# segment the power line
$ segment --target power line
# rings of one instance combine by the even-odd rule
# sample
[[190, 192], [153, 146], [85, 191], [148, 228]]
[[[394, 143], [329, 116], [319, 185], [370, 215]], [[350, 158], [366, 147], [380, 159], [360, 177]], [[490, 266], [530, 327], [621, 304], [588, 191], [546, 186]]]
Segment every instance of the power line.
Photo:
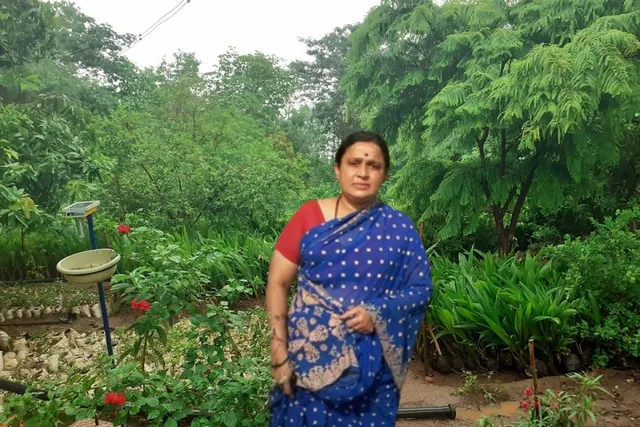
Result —
[[[128, 51], [134, 46], [152, 33], [156, 29], [165, 22], [166, 22], [174, 16], [185, 6], [191, 2], [191, 0], [180, 0], [180, 2], [172, 9], [161, 17], [152, 25], [140, 34], [136, 40], [136, 41], [131, 44], [119, 52], [121, 55]], [[93, 48], [93, 45], [85, 48], [78, 50], [68, 54], [59, 60], [63, 61], [77, 54], [88, 50]], [[171, 15], [167, 17], [170, 13]]]
[[139, 37], [143, 37], [147, 31], [158, 24], [161, 20], [171, 13], [181, 5], [184, 1], [185, 0], [181, 0], [175, 7], [168, 12], [166, 13], [156, 21], [146, 30], [141, 33], [140, 33]]
[[151, 34], [161, 25], [169, 20], [178, 13], [188, 4], [192, 1], [190, 0], [181, 0], [173, 9], [166, 13], [160, 18], [152, 25], [140, 34], [137, 40], [133, 43], [124, 49], [120, 53], [121, 55], [128, 51], [145, 38]]

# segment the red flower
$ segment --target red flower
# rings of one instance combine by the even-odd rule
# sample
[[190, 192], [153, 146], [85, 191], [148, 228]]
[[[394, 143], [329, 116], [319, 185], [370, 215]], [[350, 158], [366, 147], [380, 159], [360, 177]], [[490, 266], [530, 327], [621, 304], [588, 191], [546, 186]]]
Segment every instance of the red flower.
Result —
[[125, 224], [121, 224], [117, 227], [117, 231], [121, 234], [122, 234], [126, 235], [129, 234], [131, 230], [131, 226]]
[[134, 299], [131, 304], [131, 308], [133, 309], [142, 310], [140, 311], [145, 312], [150, 309], [151, 305], [147, 300], [137, 301], [137, 299]]
[[534, 403], [535, 408], [539, 408], [541, 407], [541, 403], [540, 402], [536, 400]]
[[533, 393], [533, 388], [531, 387], [527, 387], [525, 390], [525, 396], [527, 397], [531, 397]]
[[557, 402], [552, 402], [551, 406], [552, 406], [553, 409], [557, 409], [559, 405], [559, 403]]
[[106, 395], [104, 400], [105, 404], [110, 405], [120, 406], [124, 404], [126, 402], [126, 398], [124, 393], [115, 393], [111, 392]]
[[530, 408], [530, 403], [527, 401], [523, 401], [521, 404], [521, 408], [526, 412], [528, 412]]

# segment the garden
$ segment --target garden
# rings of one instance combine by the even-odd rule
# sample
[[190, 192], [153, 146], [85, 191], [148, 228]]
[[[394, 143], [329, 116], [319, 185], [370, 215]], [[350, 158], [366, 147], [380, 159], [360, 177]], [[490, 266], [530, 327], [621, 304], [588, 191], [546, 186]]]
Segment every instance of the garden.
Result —
[[[156, 66], [140, 69], [121, 53], [136, 40], [84, 14], [71, 3], [18, 0], [0, 3], [0, 385], [13, 385], [13, 391], [0, 389], [0, 426], [68, 426], [82, 420], [133, 426], [267, 426], [267, 393], [273, 385], [269, 367], [269, 333], [264, 303], [268, 266], [279, 231], [303, 201], [337, 195], [331, 155], [343, 135], [362, 127], [382, 133], [393, 147], [391, 177], [382, 190], [382, 200], [408, 213], [418, 228], [431, 259], [434, 293], [413, 356], [400, 408], [456, 406], [456, 420], [401, 419], [398, 426], [637, 426], [640, 410], [640, 178], [640, 5], [634, 0], [515, 0], [383, 1], [360, 22], [338, 28], [320, 38], [302, 39], [310, 59], [287, 63], [267, 53], [244, 54], [230, 48], [207, 72], [193, 53], [179, 51]], [[100, 200], [94, 220], [97, 247], [113, 249], [120, 257], [116, 274], [104, 283], [107, 313], [103, 313], [97, 286], [67, 283], [56, 268], [60, 259], [91, 248], [86, 223], [64, 218], [63, 209], [76, 201]], [[108, 356], [102, 320], [108, 314], [114, 356]]]

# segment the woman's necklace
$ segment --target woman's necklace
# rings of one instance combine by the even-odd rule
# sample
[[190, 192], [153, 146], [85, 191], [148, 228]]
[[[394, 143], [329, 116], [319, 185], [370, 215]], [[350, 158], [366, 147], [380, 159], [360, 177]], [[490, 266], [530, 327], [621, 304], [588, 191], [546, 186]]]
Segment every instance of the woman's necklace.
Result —
[[342, 194], [340, 194], [337, 199], [336, 202], [334, 215], [334, 219], [338, 218], [337, 217], [339, 205], [340, 199], [341, 201]]
[[[334, 219], [337, 219], [339, 204], [341, 200], [342, 196], [342, 194], [341, 194], [337, 197], [336, 201], [334, 215]], [[377, 199], [376, 200], [368, 205], [368, 207], [370, 207], [374, 205], [376, 203]], [[366, 209], [365, 207], [364, 209]]]

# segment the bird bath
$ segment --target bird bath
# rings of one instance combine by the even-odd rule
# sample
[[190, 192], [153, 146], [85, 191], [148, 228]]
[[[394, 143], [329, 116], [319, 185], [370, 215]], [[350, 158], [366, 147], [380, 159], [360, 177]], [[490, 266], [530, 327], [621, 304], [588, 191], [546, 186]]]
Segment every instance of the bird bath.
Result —
[[66, 257], [57, 264], [57, 269], [69, 282], [79, 284], [88, 284], [97, 283], [99, 294], [103, 325], [108, 356], [113, 356], [113, 350], [104, 288], [102, 282], [114, 275], [118, 263], [121, 257], [113, 249], [98, 249], [93, 220], [93, 216], [101, 202], [95, 200], [77, 202], [63, 209], [66, 218], [76, 218], [79, 234], [84, 237], [83, 222], [86, 217], [92, 250], [80, 252]]
[[77, 253], [69, 256], [58, 262], [57, 269], [65, 278], [68, 282], [76, 284], [93, 284], [105, 281], [113, 276], [116, 270], [117, 264], [120, 260], [121, 256], [111, 249], [95, 249]]

